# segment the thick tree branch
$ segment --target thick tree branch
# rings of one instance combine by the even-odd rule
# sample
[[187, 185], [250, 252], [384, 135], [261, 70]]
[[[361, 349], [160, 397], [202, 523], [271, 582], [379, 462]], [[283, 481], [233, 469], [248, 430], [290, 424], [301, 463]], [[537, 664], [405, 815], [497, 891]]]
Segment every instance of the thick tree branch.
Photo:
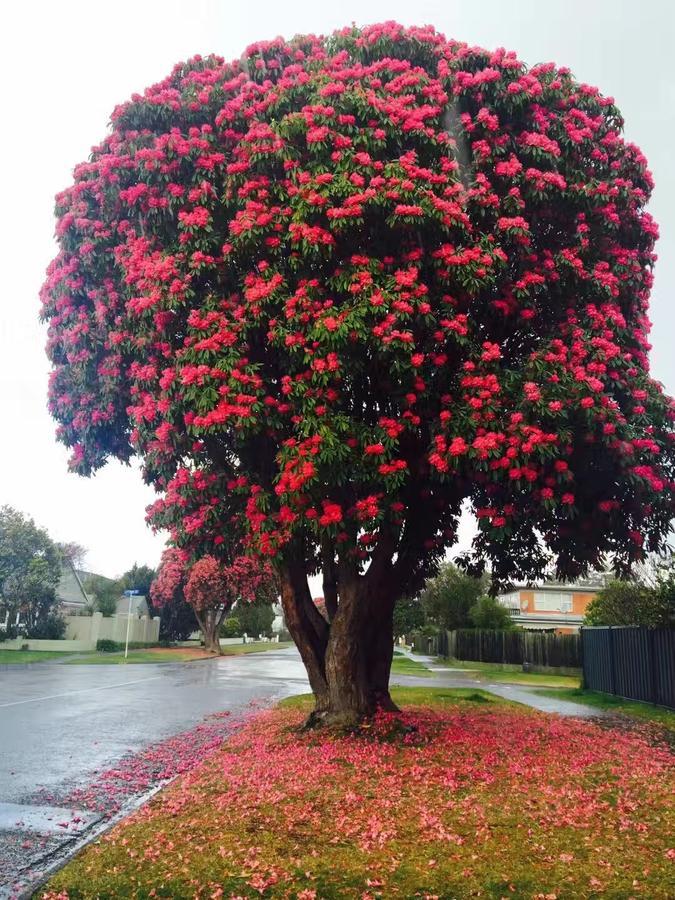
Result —
[[324, 599], [329, 622], [333, 620], [338, 608], [338, 575], [337, 566], [335, 560], [335, 545], [334, 540], [324, 537], [321, 542], [321, 552], [323, 583], [322, 581]]

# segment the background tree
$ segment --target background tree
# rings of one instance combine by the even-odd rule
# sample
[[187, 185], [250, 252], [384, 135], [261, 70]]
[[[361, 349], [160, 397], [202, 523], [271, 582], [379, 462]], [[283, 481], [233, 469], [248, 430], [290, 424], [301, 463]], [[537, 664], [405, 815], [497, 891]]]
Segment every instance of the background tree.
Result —
[[62, 561], [62, 564], [67, 565], [73, 569], [81, 569], [83, 565], [88, 550], [83, 546], [75, 542], [68, 542], [66, 543], [59, 543], [58, 546]]
[[236, 602], [243, 610], [246, 604], [254, 602], [256, 598], [269, 599], [275, 582], [271, 568], [255, 559], [241, 556], [236, 556], [228, 566], [213, 557], [206, 557], [191, 564], [187, 553], [176, 548], [169, 548], [163, 553], [157, 576], [151, 588], [152, 602], [157, 605], [170, 604], [182, 596], [191, 608], [202, 633], [205, 649], [216, 653], [220, 653], [219, 632], [221, 624]]
[[425, 621], [424, 609], [419, 599], [415, 598], [402, 597], [398, 599], [394, 608], [393, 619], [393, 633], [395, 637], [409, 635], [415, 630], [423, 626]]
[[61, 573], [61, 555], [57, 544], [51, 540], [46, 531], [38, 527], [31, 518], [8, 506], [2, 506], [0, 510], [0, 609], [9, 614], [9, 623], [13, 623], [19, 615], [26, 635], [37, 637], [42, 630], [58, 630], [58, 603], [56, 589]]
[[238, 601], [234, 609], [234, 615], [239, 623], [239, 634], [257, 638], [261, 635], [267, 637], [272, 637], [272, 626], [275, 616], [272, 606], [269, 602], [257, 600], [249, 603]]
[[223, 620], [232, 607], [235, 599], [231, 599], [228, 590], [227, 579], [223, 564], [211, 556], [206, 556], [194, 564], [185, 583], [185, 592], [186, 600], [193, 608], [203, 636], [205, 650], [220, 653], [219, 630]]
[[427, 622], [448, 630], [471, 627], [470, 610], [487, 589], [487, 579], [483, 576], [477, 578], [464, 573], [451, 563], [446, 563], [440, 567], [438, 574], [427, 581], [421, 595], [421, 602]]
[[123, 574], [117, 582], [121, 593], [127, 590], [138, 590], [143, 597], [148, 598], [150, 593], [150, 588], [156, 574], [154, 569], [146, 565], [139, 565], [135, 562], [132, 567]]
[[636, 582], [616, 580], [612, 581], [596, 595], [587, 607], [584, 621], [585, 625], [603, 625], [664, 627], [675, 624], [675, 577], [671, 574], [665, 574], [653, 585]]
[[187, 554], [176, 548], [169, 547], [163, 552], [155, 578], [151, 584], [148, 601], [153, 613], [160, 615], [160, 638], [170, 640], [185, 640], [200, 627], [193, 608], [185, 599], [184, 588], [188, 572]]
[[99, 575], [92, 575], [84, 583], [84, 587], [86, 592], [89, 597], [93, 598], [93, 604], [95, 611], [101, 612], [104, 617], [110, 617], [117, 614], [118, 602], [122, 596], [122, 590], [118, 581]]
[[197, 561], [190, 569], [184, 588], [186, 600], [193, 608], [204, 638], [205, 650], [220, 653], [219, 630], [224, 618], [236, 603], [241, 608], [240, 615], [246, 613], [245, 604], [253, 603], [258, 595], [267, 592], [267, 583], [273, 583], [272, 573], [268, 565], [262, 565], [256, 560], [243, 556], [235, 557], [230, 565], [223, 564], [210, 555]]
[[[59, 252], [43, 289], [44, 317], [49, 321], [50, 405], [77, 472], [90, 473], [110, 457], [143, 459], [145, 477], [162, 495], [149, 517], [192, 557], [227, 558], [220, 545], [233, 528], [244, 535], [248, 551], [272, 559], [281, 577], [285, 618], [307, 668], [321, 720], [352, 721], [380, 705], [393, 708], [388, 690], [395, 601], [417, 592], [453, 543], [463, 502], [472, 503], [480, 528], [466, 561], [478, 574], [488, 561], [496, 580], [536, 578], [552, 559], [559, 578], [575, 577], [610, 553], [619, 573], [663, 544], [673, 512], [672, 404], [648, 372], [647, 312], [656, 228], [646, 209], [653, 183], [641, 152], [621, 139], [622, 117], [612, 101], [551, 64], [526, 68], [512, 53], [469, 48], [428, 28], [406, 28], [391, 23], [255, 44], [234, 62], [196, 57], [112, 112], [112, 130], [75, 172], [75, 184], [57, 197]], [[313, 606], [307, 578], [322, 573], [328, 621]]]
[[150, 594], [146, 597], [150, 615], [160, 617], [159, 637], [161, 641], [175, 642], [187, 640], [195, 632], [200, 629], [193, 609], [185, 600], [182, 583], [178, 583], [169, 600], [162, 602], [153, 597], [152, 588]]
[[479, 629], [502, 630], [513, 630], [515, 626], [508, 609], [504, 606], [494, 597], [487, 595], [481, 595], [470, 609], [468, 615], [469, 620], [473, 627]]

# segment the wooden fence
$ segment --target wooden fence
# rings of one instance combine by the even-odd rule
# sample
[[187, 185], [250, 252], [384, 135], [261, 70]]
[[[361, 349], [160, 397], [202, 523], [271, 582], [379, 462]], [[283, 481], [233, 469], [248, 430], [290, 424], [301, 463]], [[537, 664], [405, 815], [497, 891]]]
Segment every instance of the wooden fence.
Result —
[[500, 631], [473, 629], [461, 629], [454, 631], [442, 631], [433, 636], [419, 634], [413, 635], [413, 646], [416, 652], [447, 657], [462, 660], [521, 665], [526, 662], [536, 668], [580, 668], [582, 664], [581, 637], [577, 634], [560, 634], [519, 630], [509, 631]]
[[675, 709], [675, 628], [616, 627], [582, 627], [581, 634], [584, 664], [584, 684], [586, 688], [620, 696], [624, 698], [648, 702]]

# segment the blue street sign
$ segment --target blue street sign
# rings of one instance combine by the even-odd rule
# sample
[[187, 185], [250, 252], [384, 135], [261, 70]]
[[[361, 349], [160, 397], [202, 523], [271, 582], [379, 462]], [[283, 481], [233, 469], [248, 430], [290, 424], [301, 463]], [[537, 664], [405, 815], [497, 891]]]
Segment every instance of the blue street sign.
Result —
[[125, 590], [124, 593], [125, 596], [129, 596], [138, 595], [140, 594], [140, 590], [135, 589], [133, 590]]

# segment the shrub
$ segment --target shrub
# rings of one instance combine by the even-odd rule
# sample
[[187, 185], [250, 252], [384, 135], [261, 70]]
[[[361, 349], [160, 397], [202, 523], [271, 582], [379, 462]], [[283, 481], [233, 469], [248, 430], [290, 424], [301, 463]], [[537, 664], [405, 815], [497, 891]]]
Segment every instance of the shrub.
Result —
[[232, 616], [225, 619], [221, 625], [220, 632], [221, 637], [226, 638], [232, 638], [241, 636], [242, 632], [240, 621], [237, 617]]
[[5, 628], [0, 630], [0, 642], [12, 640], [16, 639], [19, 635], [19, 631], [16, 625], [9, 625]]
[[26, 636], [33, 639], [62, 640], [65, 635], [67, 623], [61, 614], [56, 612], [51, 612], [28, 629]]
[[[107, 639], [98, 639], [96, 646], [96, 650], [102, 652], [117, 652], [125, 649], [125, 642], [120, 642]], [[145, 649], [153, 648], [161, 646], [166, 646], [166, 642], [130, 642], [128, 646], [130, 650]]]
[[511, 630], [515, 627], [508, 609], [500, 603], [496, 598], [489, 596], [482, 596], [476, 602], [469, 611], [469, 618], [474, 627], [481, 629], [496, 630]]

